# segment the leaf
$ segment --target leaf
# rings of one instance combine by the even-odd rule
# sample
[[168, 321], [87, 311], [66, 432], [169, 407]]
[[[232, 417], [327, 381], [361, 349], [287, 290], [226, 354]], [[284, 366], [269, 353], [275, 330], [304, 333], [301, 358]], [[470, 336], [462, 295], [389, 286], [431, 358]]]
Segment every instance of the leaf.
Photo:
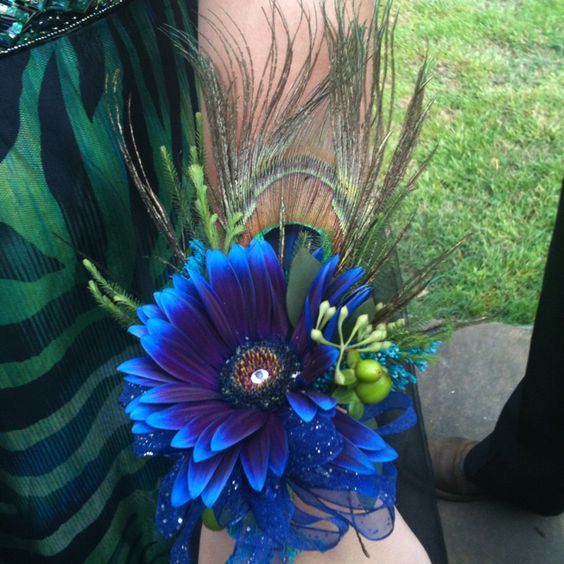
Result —
[[300, 248], [296, 254], [291, 266], [288, 277], [287, 302], [287, 308], [290, 321], [295, 328], [303, 311], [308, 292], [311, 285], [321, 267], [321, 263], [314, 258], [306, 249]]
[[361, 401], [357, 394], [353, 392], [353, 396], [348, 406], [348, 410], [350, 415], [356, 419], [361, 419], [364, 413], [364, 405]]
[[196, 187], [201, 189], [204, 185], [205, 182], [204, 177], [204, 170], [202, 166], [198, 164], [193, 164], [188, 167], [188, 173], [192, 181]]
[[357, 382], [357, 378], [353, 369], [349, 368], [348, 368], [341, 371], [343, 375], [344, 379], [344, 385], [348, 386], [356, 383]]
[[128, 294], [125, 290], [115, 283], [106, 280], [92, 262], [87, 259], [83, 259], [83, 266], [86, 268], [93, 278], [94, 285], [100, 289], [103, 294], [108, 296], [111, 301], [118, 303], [131, 312], [136, 318], [136, 312], [141, 303]]
[[338, 386], [332, 394], [332, 397], [336, 399], [341, 404], [349, 404], [352, 400], [352, 399], [355, 394], [354, 390], [346, 388], [347, 387]]

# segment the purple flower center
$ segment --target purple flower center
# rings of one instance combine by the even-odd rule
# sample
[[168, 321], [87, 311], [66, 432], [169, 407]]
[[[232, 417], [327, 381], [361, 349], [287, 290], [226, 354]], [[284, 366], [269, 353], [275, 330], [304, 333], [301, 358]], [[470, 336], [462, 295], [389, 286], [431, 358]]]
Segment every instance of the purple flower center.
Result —
[[223, 397], [235, 406], [240, 407], [256, 407], [267, 410], [282, 406], [285, 402], [286, 393], [293, 385], [301, 374], [301, 364], [293, 351], [286, 345], [260, 341], [260, 342], [238, 347], [237, 351], [227, 361], [220, 374], [220, 387]]

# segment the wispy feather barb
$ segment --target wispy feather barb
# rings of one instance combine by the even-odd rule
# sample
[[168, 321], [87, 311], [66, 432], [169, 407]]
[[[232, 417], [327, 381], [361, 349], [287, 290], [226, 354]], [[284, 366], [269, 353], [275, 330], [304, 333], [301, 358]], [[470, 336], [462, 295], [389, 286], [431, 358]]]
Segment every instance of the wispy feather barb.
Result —
[[[300, 2], [301, 18], [298, 28], [306, 35], [307, 55], [299, 63], [294, 53], [299, 30], [291, 30], [279, 3], [273, 0], [263, 16], [272, 37], [265, 63], [257, 69], [242, 30], [226, 12], [204, 15], [209, 36], [200, 36], [199, 45], [191, 35], [172, 29], [167, 30], [176, 46], [192, 64], [204, 99], [207, 130], [203, 127], [200, 115], [196, 120], [198, 147], [193, 148], [193, 160], [204, 163], [203, 132], [209, 133], [208, 178], [200, 184], [208, 191], [202, 208], [202, 191], [192, 181], [185, 187], [169, 155], [163, 152], [163, 160], [181, 217], [172, 221], [151, 189], [131, 131], [116, 120], [123, 155], [152, 218], [169, 243], [178, 261], [187, 259], [185, 228], [199, 218], [201, 226], [191, 231], [205, 234], [211, 247], [228, 249], [237, 238], [247, 244], [252, 238], [275, 229], [283, 243], [288, 225], [301, 226], [307, 235], [296, 240], [305, 241], [331, 240], [331, 252], [340, 254], [342, 270], [360, 265], [366, 270], [366, 282], [374, 283], [395, 257], [397, 246], [410, 224], [400, 218], [403, 201], [412, 190], [433, 153], [416, 166], [411, 163], [430, 104], [425, 101], [425, 91], [429, 78], [429, 65], [426, 58], [416, 76], [413, 92], [399, 125], [394, 121], [396, 72], [394, 35], [398, 17], [392, 10], [392, 2], [376, 2], [373, 18], [361, 22], [357, 8], [338, 1], [333, 8], [324, 4], [319, 13], [310, 12]], [[379, 316], [389, 319], [422, 289], [441, 257], [418, 272], [400, 288]], [[321, 50], [326, 48], [331, 66], [326, 76], [312, 88], [312, 75]], [[279, 242], [279, 257], [284, 260], [285, 246]]]

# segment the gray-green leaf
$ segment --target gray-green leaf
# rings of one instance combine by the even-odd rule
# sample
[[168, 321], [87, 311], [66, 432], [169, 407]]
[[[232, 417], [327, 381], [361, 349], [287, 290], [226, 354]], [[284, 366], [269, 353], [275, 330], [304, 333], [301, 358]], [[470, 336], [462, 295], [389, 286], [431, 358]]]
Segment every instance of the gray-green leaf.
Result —
[[361, 401], [359, 397], [353, 391], [353, 396], [348, 406], [349, 414], [356, 419], [362, 418], [364, 411], [364, 405]]
[[349, 404], [354, 396], [356, 395], [354, 391], [345, 387], [338, 386], [332, 393], [332, 397], [336, 399], [341, 404]]
[[292, 263], [289, 273], [287, 295], [287, 308], [290, 321], [295, 328], [298, 322], [304, 307], [307, 294], [312, 283], [321, 267], [321, 263], [314, 258], [306, 249], [302, 248], [298, 251]]

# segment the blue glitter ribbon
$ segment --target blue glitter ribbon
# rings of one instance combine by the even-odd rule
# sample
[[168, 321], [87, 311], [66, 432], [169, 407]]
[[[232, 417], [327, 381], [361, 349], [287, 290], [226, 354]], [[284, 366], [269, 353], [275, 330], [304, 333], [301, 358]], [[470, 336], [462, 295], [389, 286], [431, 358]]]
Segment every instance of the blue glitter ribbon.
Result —
[[[397, 471], [392, 462], [375, 464], [376, 472], [368, 475], [350, 471], [332, 462], [343, 450], [343, 438], [337, 433], [330, 413], [321, 413], [307, 425], [290, 411], [284, 423], [292, 449], [286, 473], [279, 478], [270, 473], [262, 492], [257, 492], [250, 488], [240, 468], [236, 466], [223, 492], [214, 506], [214, 512], [219, 523], [226, 527], [235, 541], [234, 551], [228, 563], [292, 562], [296, 551], [327, 551], [335, 547], [351, 526], [367, 539], [380, 541], [393, 531]], [[174, 467], [163, 480], [160, 488], [156, 520], [159, 529], [166, 538], [178, 536], [171, 554], [173, 564], [191, 563], [190, 545], [194, 532], [199, 524], [204, 507], [199, 499], [179, 508], [172, 507], [171, 501], [172, 487], [177, 474], [186, 470], [186, 456], [176, 455]], [[380, 426], [377, 432], [382, 435], [397, 434], [413, 426], [417, 419], [410, 396], [394, 391], [383, 402], [367, 407], [363, 422], [393, 412], [400, 412], [395, 419]], [[145, 454], [166, 454], [167, 437], [154, 433], [136, 446], [137, 453], [145, 447]], [[128, 400], [140, 390], [128, 387], [126, 395]]]

